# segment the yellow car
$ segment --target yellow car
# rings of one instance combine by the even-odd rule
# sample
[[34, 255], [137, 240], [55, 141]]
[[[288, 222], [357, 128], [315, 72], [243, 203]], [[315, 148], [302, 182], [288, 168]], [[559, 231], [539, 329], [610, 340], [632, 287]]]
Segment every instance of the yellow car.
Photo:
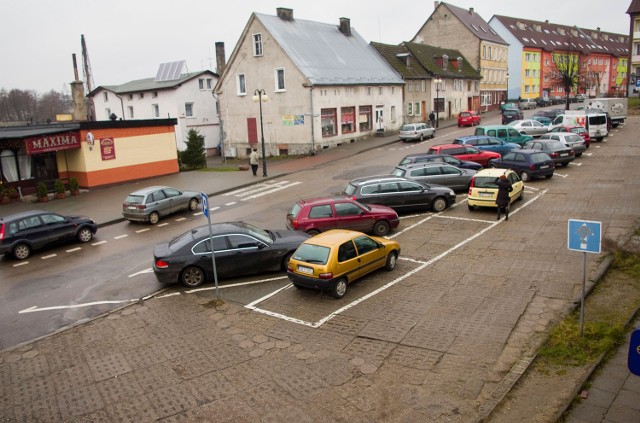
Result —
[[524, 196], [524, 183], [514, 171], [509, 169], [489, 168], [478, 171], [471, 179], [468, 195], [468, 204], [469, 210], [474, 210], [478, 207], [497, 207], [496, 202], [497, 194], [498, 190], [495, 182], [497, 178], [504, 174], [512, 184], [513, 191], [509, 193], [510, 197], [510, 204], [517, 200], [523, 200]]
[[396, 267], [397, 259], [400, 253], [400, 245], [396, 242], [379, 237], [371, 236], [356, 231], [335, 229], [323, 232], [310, 238], [301, 244], [289, 260], [287, 271], [288, 276], [293, 285], [299, 288], [303, 287], [330, 291], [334, 297], [341, 298], [345, 295], [348, 285], [357, 279], [364, 276], [377, 269], [384, 267], [389, 272]]

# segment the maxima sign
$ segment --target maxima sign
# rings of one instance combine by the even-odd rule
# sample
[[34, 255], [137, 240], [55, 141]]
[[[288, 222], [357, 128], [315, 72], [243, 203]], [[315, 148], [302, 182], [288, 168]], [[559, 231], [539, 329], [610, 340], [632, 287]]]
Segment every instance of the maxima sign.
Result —
[[25, 143], [27, 154], [36, 154], [71, 149], [76, 149], [81, 148], [79, 132], [74, 131], [67, 132], [56, 134], [25, 138]]

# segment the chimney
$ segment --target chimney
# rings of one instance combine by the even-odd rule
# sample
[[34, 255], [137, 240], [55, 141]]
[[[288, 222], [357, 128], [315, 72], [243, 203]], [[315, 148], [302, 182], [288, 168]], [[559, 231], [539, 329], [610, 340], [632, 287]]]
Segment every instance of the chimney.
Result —
[[277, 8], [277, 16], [283, 20], [288, 21], [293, 21], [293, 9], [279, 7], [281, 8]]
[[472, 7], [469, 8], [469, 12], [472, 16], [474, 13], [474, 8]]
[[343, 34], [347, 36], [351, 36], [351, 34], [350, 19], [342, 17], [341, 19], [340, 17], [340, 24], [339, 29]]
[[439, 7], [440, 2], [438, 1], [434, 1], [434, 9], [437, 9], [438, 5]]
[[215, 42], [216, 62], [216, 70], [218, 75], [222, 75], [224, 71], [226, 64], [225, 50], [224, 46], [224, 42]]

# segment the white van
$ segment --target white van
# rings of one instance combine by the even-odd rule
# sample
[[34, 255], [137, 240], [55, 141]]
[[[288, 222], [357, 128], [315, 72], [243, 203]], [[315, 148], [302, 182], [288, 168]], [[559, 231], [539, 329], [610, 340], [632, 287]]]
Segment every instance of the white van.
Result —
[[549, 132], [558, 127], [562, 126], [567, 127], [580, 126], [585, 127], [589, 134], [590, 138], [600, 141], [606, 136], [608, 135], [607, 122], [607, 118], [605, 113], [595, 112], [586, 112], [582, 110], [567, 110], [564, 114], [558, 115], [549, 126]]

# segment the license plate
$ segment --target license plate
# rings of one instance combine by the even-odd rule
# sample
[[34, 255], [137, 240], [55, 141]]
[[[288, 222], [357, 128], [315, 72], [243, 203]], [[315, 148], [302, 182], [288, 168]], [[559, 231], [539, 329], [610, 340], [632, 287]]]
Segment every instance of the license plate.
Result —
[[568, 153], [562, 153], [561, 152], [560, 157], [564, 157], [568, 156]]
[[300, 266], [299, 264], [298, 269], [298, 271], [301, 273], [309, 274], [313, 274], [313, 269], [305, 266]]
[[481, 197], [492, 197], [493, 195], [492, 193], [486, 192], [480, 192], [479, 195]]
[[132, 206], [128, 207], [129, 210], [136, 210], [136, 207]]
[[541, 168], [539, 169], [545, 169], [549, 168], [549, 165], [544, 165], [539, 167]]

